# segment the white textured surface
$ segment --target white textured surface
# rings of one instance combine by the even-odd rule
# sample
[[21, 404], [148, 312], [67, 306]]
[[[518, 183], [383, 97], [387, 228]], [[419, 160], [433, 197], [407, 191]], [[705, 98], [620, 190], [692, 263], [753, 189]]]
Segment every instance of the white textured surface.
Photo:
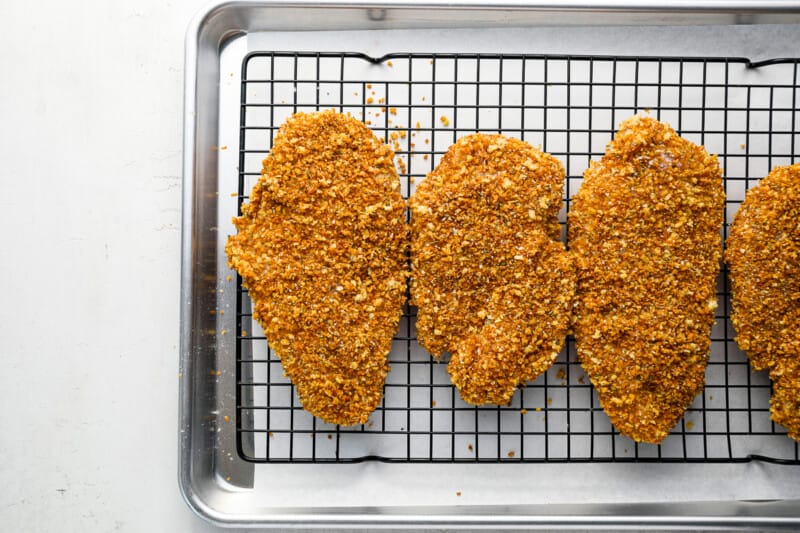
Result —
[[[177, 365], [183, 37], [188, 21], [201, 4], [192, 0], [117, 2], [0, 2], [0, 136], [0, 224], [4, 229], [0, 262], [0, 406], [0, 481], [0, 529], [10, 531], [213, 531], [183, 505], [177, 487]], [[783, 54], [798, 34], [797, 28], [777, 27], [765, 32], [747, 28], [736, 29], [744, 49], [754, 58]], [[588, 30], [583, 42], [569, 42], [570, 49], [590, 51], [609, 34]], [[540, 36], [538, 53], [566, 45], [545, 40], [557, 34], [551, 29]], [[625, 37], [664, 44], [642, 30], [630, 29]]]

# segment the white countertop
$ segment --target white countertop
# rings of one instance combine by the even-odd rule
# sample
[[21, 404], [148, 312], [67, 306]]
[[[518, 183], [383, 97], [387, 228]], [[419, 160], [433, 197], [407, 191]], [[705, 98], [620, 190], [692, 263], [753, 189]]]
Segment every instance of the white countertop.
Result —
[[0, 529], [7, 531], [212, 531], [182, 502], [177, 483], [177, 401], [183, 56], [183, 37], [189, 20], [202, 4], [196, 1], [62, 2], [50, 0], [36, 3], [0, 2], [0, 73], [0, 220], [5, 229], [2, 239], [0, 333], [0, 397], [5, 408], [0, 412], [0, 477], [6, 486], [0, 492]]
[[0, 273], [0, 362], [0, 453], [0, 477], [6, 485], [0, 493], [0, 529], [11, 531], [165, 531], [218, 531], [193, 515], [181, 499], [177, 482], [178, 351], [183, 60], [183, 39], [189, 19], [203, 4], [192, 0], [138, 0], [134, 2], [46, 2], [0, 2], [0, 73], [0, 224], [5, 228]]

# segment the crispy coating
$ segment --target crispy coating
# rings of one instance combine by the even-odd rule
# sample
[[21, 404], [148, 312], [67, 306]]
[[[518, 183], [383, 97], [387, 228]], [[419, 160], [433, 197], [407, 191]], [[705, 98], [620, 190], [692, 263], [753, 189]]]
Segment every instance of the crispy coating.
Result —
[[702, 389], [710, 345], [710, 332], [717, 303], [715, 285], [722, 250], [720, 232], [723, 223], [724, 193], [718, 161], [701, 147], [678, 136], [672, 128], [651, 118], [637, 115], [623, 122], [601, 161], [592, 163], [584, 174], [585, 181], [574, 199], [569, 219], [570, 250], [575, 254], [578, 271], [577, 299], [574, 311], [574, 331], [579, 358], [598, 393], [600, 402], [616, 428], [636, 441], [660, 443]]
[[239, 218], [233, 219], [239, 233], [229, 238], [226, 248], [230, 266], [241, 274], [254, 306], [253, 316], [263, 327], [270, 344], [280, 358], [286, 374], [295, 385], [304, 408], [327, 422], [345, 425], [364, 423], [380, 402], [384, 380], [389, 369], [388, 356], [405, 299], [407, 272], [406, 254], [408, 233], [398, 177], [392, 164], [393, 152], [379, 141], [360, 121], [331, 111], [308, 114], [299, 113], [290, 118], [276, 135], [270, 155], [264, 160], [262, 174]]
[[791, 166], [777, 167], [754, 188], [747, 192], [744, 202], [735, 216], [727, 243], [726, 261], [729, 266], [732, 286], [732, 311], [731, 318], [737, 333], [736, 341], [742, 350], [746, 352], [754, 370], [769, 370], [773, 383], [771, 414], [774, 421], [785, 426], [793, 439], [800, 440], [800, 163]]
[[552, 239], [560, 233], [556, 217], [562, 203], [563, 167], [557, 159], [519, 140], [498, 135], [475, 134], [460, 138], [447, 152], [437, 168], [421, 183], [410, 202], [412, 213], [412, 300], [418, 307], [417, 331], [419, 343], [436, 357], [452, 352], [448, 370], [464, 401], [474, 404], [508, 404], [517, 386], [545, 371], [556, 359], [567, 331], [575, 281], [574, 268], [561, 243]]

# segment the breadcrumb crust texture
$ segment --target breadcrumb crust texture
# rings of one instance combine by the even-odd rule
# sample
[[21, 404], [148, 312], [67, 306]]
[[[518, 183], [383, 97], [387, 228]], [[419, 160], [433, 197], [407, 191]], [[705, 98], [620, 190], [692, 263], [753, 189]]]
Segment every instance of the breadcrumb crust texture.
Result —
[[747, 353], [754, 370], [769, 370], [773, 384], [770, 412], [773, 420], [787, 428], [789, 436], [800, 441], [800, 163], [791, 166], [777, 167], [755, 187], [748, 191], [731, 227], [730, 236], [727, 242], [726, 261], [729, 266], [732, 286], [732, 310], [731, 319], [737, 333], [736, 340], [740, 348]]
[[710, 333], [717, 305], [716, 283], [722, 251], [721, 238], [725, 197], [718, 160], [702, 148], [678, 136], [672, 128], [651, 118], [637, 115], [623, 122], [601, 161], [592, 163], [570, 210], [570, 249], [575, 255], [578, 272], [578, 293], [574, 316], [574, 330], [579, 358], [598, 393], [601, 404], [617, 430], [637, 441], [660, 443], [704, 386], [704, 374], [710, 348]]
[[410, 201], [412, 236], [412, 302], [418, 307], [417, 332], [419, 342], [438, 359], [444, 352], [452, 352], [448, 370], [464, 401], [473, 404], [508, 404], [518, 385], [534, 379], [553, 364], [563, 344], [568, 329], [575, 284], [574, 265], [558, 239], [560, 232], [557, 214], [562, 205], [563, 167], [555, 158], [519, 140], [498, 135], [473, 134], [460, 138], [447, 152], [436, 169], [420, 184]]
[[308, 114], [299, 113], [290, 118], [277, 133], [269, 156], [264, 160], [262, 174], [240, 216], [233, 221], [239, 232], [229, 238], [226, 248], [230, 264], [242, 277], [254, 305], [253, 316], [262, 326], [272, 348], [280, 358], [286, 374], [295, 386], [304, 408], [327, 422], [345, 425], [364, 423], [381, 401], [384, 380], [389, 370], [388, 357], [406, 294], [408, 230], [405, 219], [405, 206], [393, 161], [394, 154], [359, 120], [331, 111]]

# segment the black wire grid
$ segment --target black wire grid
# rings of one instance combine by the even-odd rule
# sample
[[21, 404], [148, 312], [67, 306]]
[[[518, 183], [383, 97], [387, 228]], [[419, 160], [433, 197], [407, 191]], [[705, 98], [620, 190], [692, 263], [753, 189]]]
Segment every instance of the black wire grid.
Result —
[[[278, 128], [294, 112], [334, 108], [364, 120], [378, 136], [395, 145], [403, 192], [407, 198], [457, 137], [474, 132], [502, 133], [524, 139], [563, 160], [567, 173], [562, 223], [589, 161], [601, 157], [619, 122], [637, 112], [646, 112], [669, 123], [682, 135], [718, 154], [724, 170], [727, 195], [725, 235], [745, 192], [774, 166], [795, 163], [800, 144], [798, 102], [798, 60], [784, 59], [753, 63], [743, 58], [656, 58], [461, 54], [391, 54], [377, 59], [354, 53], [272, 52], [248, 54], [242, 65], [240, 129], [239, 206], [246, 200]], [[753, 373], [733, 340], [727, 275], [719, 277], [719, 302], [705, 389], [662, 445], [638, 444], [619, 434], [610, 424], [576, 358], [574, 339], [569, 337], [556, 364], [540, 378], [517, 391], [510, 406], [478, 408], [462, 403], [446, 372], [446, 359], [437, 364], [416, 342], [414, 308], [407, 308], [394, 341], [384, 400], [365, 425], [347, 428], [326, 424], [305, 412], [258, 325], [252, 321], [248, 296], [239, 279], [237, 298], [237, 446], [240, 457], [251, 462], [356, 462], [370, 459], [393, 462], [739, 462], [760, 460], [800, 465], [798, 446], [769, 417], [770, 382], [766, 373]]]

